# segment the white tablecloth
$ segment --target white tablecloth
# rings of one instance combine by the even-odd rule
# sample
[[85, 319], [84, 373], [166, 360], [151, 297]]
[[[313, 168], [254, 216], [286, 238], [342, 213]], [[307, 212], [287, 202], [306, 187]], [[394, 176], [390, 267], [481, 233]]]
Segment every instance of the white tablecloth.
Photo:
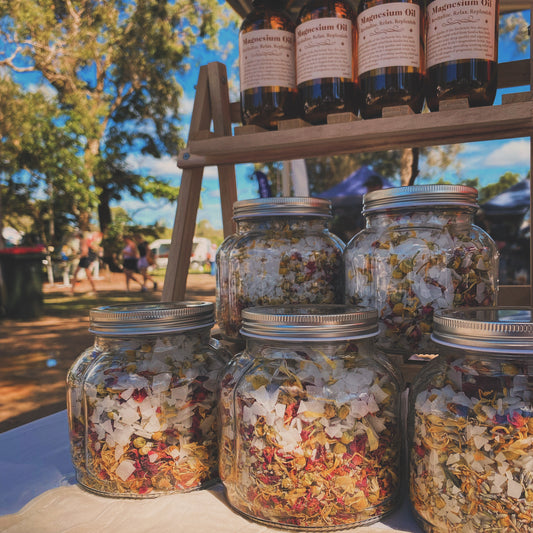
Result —
[[[66, 410], [1, 434], [0, 435], [0, 533], [7, 533], [172, 533], [272, 533], [281, 531], [248, 520], [233, 512], [225, 502], [222, 487], [218, 485], [211, 489], [144, 500], [128, 500], [105, 498], [88, 493], [76, 485], [69, 452], [68, 429]], [[348, 529], [344, 533], [418, 533], [422, 531], [415, 523], [405, 497], [402, 507], [392, 515], [370, 526]]]

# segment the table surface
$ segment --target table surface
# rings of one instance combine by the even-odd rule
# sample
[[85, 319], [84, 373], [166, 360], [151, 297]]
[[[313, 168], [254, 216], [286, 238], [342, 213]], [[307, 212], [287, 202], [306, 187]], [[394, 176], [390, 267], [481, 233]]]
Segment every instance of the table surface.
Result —
[[[262, 533], [283, 531], [248, 520], [232, 511], [225, 500], [221, 484], [212, 488], [184, 494], [174, 494], [151, 499], [138, 500], [105, 498], [84, 491], [76, 484], [74, 472], [70, 458], [67, 415], [66, 410], [0, 434], [0, 533], [95, 533], [144, 533], [188, 532], [201, 533]], [[357, 533], [421, 533], [410, 511], [408, 501], [405, 497], [401, 508], [381, 521], [368, 526], [348, 529], [342, 531]]]

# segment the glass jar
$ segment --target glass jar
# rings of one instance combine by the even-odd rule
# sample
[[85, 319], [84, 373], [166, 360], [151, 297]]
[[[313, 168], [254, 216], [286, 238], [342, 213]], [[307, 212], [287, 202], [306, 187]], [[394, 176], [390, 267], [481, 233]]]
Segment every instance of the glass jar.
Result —
[[245, 200], [236, 203], [234, 207], [247, 218], [250, 228], [236, 240], [229, 253], [228, 262], [229, 281], [227, 294], [218, 294], [222, 304], [230, 310], [230, 318], [221, 333], [229, 340], [238, 341], [241, 324], [241, 311], [246, 308], [260, 305], [341, 303], [343, 298], [342, 255], [345, 243], [327, 230], [327, 222], [330, 217], [330, 201], [308, 197], [285, 197]]
[[139, 303], [99, 307], [90, 311], [90, 331], [95, 334], [95, 346], [83, 352], [71, 368], [67, 377], [67, 400], [72, 460], [80, 486], [100, 495], [137, 498], [151, 497], [173, 492], [184, 492], [203, 487], [217, 479], [218, 450], [217, 435], [218, 380], [229, 356], [209, 334], [214, 322], [214, 304], [206, 302], [165, 302], [161, 303]]
[[433, 533], [454, 532], [531, 532], [533, 521], [533, 320], [531, 309], [479, 308], [435, 313], [433, 337], [439, 348], [439, 356], [427, 364], [418, 375], [410, 392], [408, 425], [409, 436], [410, 497], [416, 518], [425, 531]]
[[498, 270], [498, 254], [495, 244], [488, 234], [472, 223], [477, 207], [477, 189], [456, 185], [421, 185], [394, 188], [376, 191], [366, 194], [363, 201], [363, 213], [366, 219], [366, 228], [357, 234], [347, 245], [344, 256], [345, 272], [346, 302], [377, 308], [382, 328], [377, 344], [387, 354], [405, 359], [414, 354], [434, 353], [430, 340], [434, 310], [494, 305], [496, 301]]
[[233, 246], [240, 236], [248, 231], [253, 225], [253, 217], [250, 221], [247, 216], [246, 206], [240, 206], [237, 201], [233, 207], [233, 219], [235, 223], [235, 233], [226, 237], [218, 249], [216, 256], [216, 321], [223, 338], [229, 340], [233, 339], [227, 337], [226, 332], [229, 331], [231, 311], [229, 305], [229, 264], [230, 252]]
[[220, 403], [222, 438], [220, 449], [221, 476], [230, 505], [245, 516], [274, 526], [322, 529], [334, 529], [370, 523], [378, 520], [395, 509], [400, 499], [400, 474], [401, 436], [400, 395], [402, 387], [387, 359], [375, 352], [373, 339], [378, 332], [377, 313], [373, 310], [340, 305], [250, 307], [243, 311], [243, 334], [246, 339], [246, 350], [234, 359], [222, 382]]

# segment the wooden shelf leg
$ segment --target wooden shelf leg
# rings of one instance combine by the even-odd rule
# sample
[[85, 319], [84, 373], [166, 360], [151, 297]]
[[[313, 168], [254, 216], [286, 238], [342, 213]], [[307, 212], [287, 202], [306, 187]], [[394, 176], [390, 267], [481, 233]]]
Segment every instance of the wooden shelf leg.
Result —
[[[162, 301], [179, 301], [185, 298], [186, 286], [201, 190], [204, 167], [183, 170], [178, 201], [162, 295]], [[214, 129], [214, 136], [231, 136], [231, 116], [226, 67], [223, 63], [214, 62], [200, 68], [189, 134], [189, 141], [205, 134], [212, 135], [209, 131], [212, 120]], [[219, 179], [224, 235], [229, 235], [234, 232], [233, 215], [233, 204], [237, 199], [235, 171], [234, 165], [227, 164], [218, 166]]]
[[[232, 129], [231, 114], [226, 66], [219, 62], [213, 62], [208, 65], [208, 79], [211, 109], [213, 120], [213, 125], [215, 137], [226, 137], [232, 135]], [[222, 213], [224, 236], [226, 237], [234, 232], [233, 211], [233, 204], [237, 199], [237, 195], [235, 171], [234, 165], [231, 164], [218, 166], [219, 183]]]
[[203, 167], [193, 169], [184, 169], [182, 176], [178, 202], [171, 241], [168, 262], [162, 294], [162, 301], [179, 301], [184, 299], [185, 295], [187, 278], [197, 217], [203, 174]]

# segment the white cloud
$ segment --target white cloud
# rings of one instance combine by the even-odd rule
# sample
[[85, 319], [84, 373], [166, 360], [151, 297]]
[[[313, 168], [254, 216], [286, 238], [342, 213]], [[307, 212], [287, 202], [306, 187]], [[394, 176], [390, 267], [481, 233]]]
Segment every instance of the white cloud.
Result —
[[506, 143], [491, 152], [484, 161], [485, 166], [504, 167], [516, 166], [522, 164], [529, 165], [530, 159], [530, 142], [526, 140], [514, 140]]
[[173, 158], [169, 156], [164, 156], [161, 158], [155, 158], [151, 156], [136, 154], [130, 154], [126, 159], [126, 164], [130, 169], [135, 171], [144, 170], [150, 174], [158, 176], [167, 175], [176, 175], [181, 174], [181, 170], [177, 166], [177, 161]]
[[179, 111], [183, 118], [189, 117], [192, 113], [194, 102], [194, 98], [190, 96], [188, 96], [184, 94], [181, 98], [180, 100]]
[[53, 101], [57, 96], [57, 91], [54, 87], [49, 84], [40, 83], [38, 84], [29, 84], [25, 87], [28, 92], [33, 93], [40, 93], [49, 101]]
[[218, 180], [219, 175], [218, 174], [218, 167], [214, 166], [210, 166], [208, 167], [204, 167], [203, 178], [203, 179], [214, 180]]

